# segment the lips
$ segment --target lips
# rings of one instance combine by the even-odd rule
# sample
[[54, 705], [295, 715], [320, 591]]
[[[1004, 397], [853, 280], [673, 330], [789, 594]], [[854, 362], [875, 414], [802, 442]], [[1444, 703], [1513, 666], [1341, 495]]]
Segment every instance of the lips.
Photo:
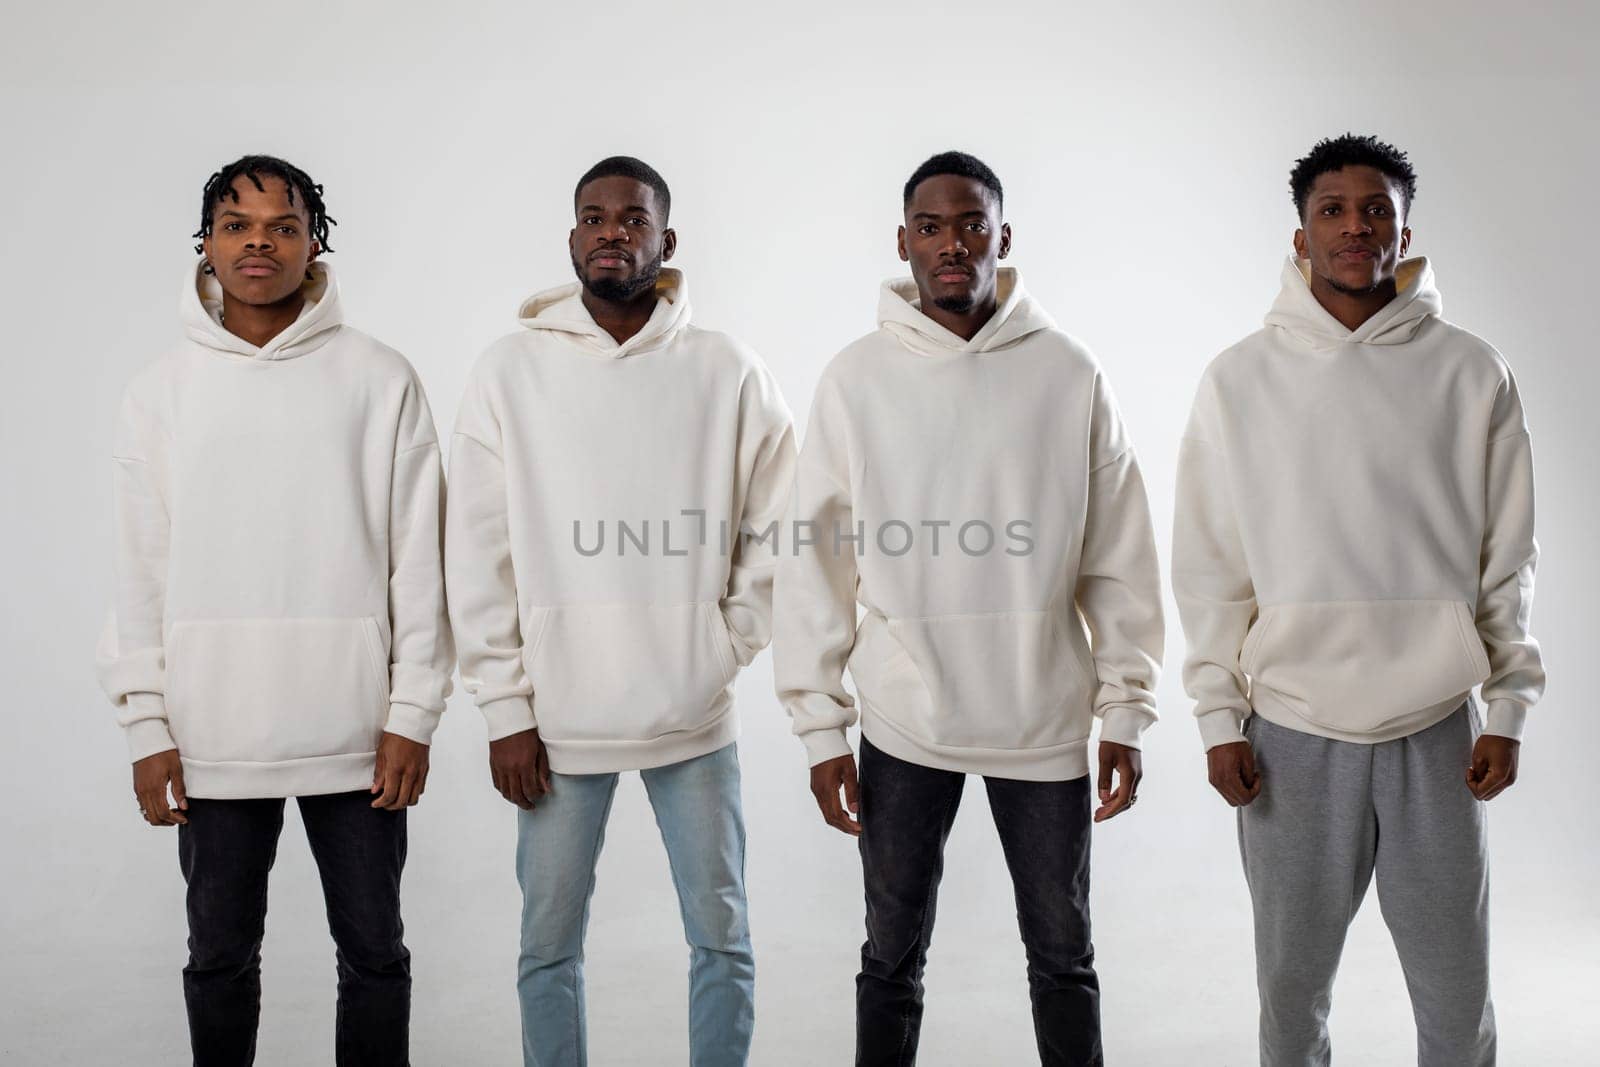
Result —
[[587, 260], [591, 262], [606, 260], [624, 263], [631, 262], [631, 256], [621, 250], [607, 249], [591, 253]]
[[248, 257], [239, 261], [235, 265], [236, 270], [247, 276], [256, 277], [264, 276], [278, 272], [281, 268], [275, 261], [262, 257]]
[[1336, 255], [1352, 260], [1362, 261], [1374, 258], [1375, 252], [1367, 247], [1358, 245], [1352, 245], [1339, 249]]
[[953, 283], [969, 279], [972, 275], [971, 271], [960, 267], [944, 266], [934, 271], [934, 277], [940, 281]]

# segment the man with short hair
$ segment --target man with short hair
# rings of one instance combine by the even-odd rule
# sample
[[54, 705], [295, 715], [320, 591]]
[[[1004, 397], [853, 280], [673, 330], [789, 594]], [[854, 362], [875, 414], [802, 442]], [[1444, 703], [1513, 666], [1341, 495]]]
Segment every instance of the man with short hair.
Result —
[[537, 294], [521, 305], [520, 330], [492, 345], [473, 369], [454, 429], [446, 541], [450, 608], [460, 649], [462, 678], [489, 723], [491, 773], [496, 787], [519, 810], [517, 868], [524, 899], [519, 981], [525, 1064], [544, 1067], [586, 1063], [582, 948], [597, 861], [620, 771], [640, 771], [668, 852], [690, 951], [689, 1056], [696, 1067], [745, 1064], [752, 1035], [754, 968], [747, 922], [734, 678], [769, 641], [773, 543], [795, 462], [791, 419], [773, 378], [755, 353], [727, 336], [693, 326], [683, 273], [661, 266], [676, 250], [668, 186], [655, 169], [629, 156], [596, 163], [577, 183], [569, 251], [578, 282]]
[[440, 542], [443, 486], [433, 422], [420, 382], [403, 356], [343, 323], [335, 275], [319, 256], [331, 251], [321, 185], [281, 158], [243, 156], [212, 176], [202, 193], [200, 261], [187, 270], [180, 302], [186, 341], [136, 376], [125, 393], [115, 444], [116, 600], [100, 649], [102, 680], [127, 734], [141, 813], [152, 826], [178, 826], [179, 859], [187, 885], [190, 957], [183, 976], [195, 1065], [238, 1067], [253, 1062], [260, 1005], [260, 959], [268, 886], [287, 797], [296, 797], [324, 890], [338, 964], [337, 1063], [391, 1067], [407, 1063], [411, 981], [399, 906], [408, 806], [416, 804], [427, 782], [429, 742], [444, 709], [454, 658], [445, 608]]
[[[877, 328], [832, 360], [817, 387], [790, 512], [794, 550], [778, 566], [775, 653], [778, 692], [808, 753], [813, 794], [827, 823], [860, 839], [868, 929], [857, 986], [857, 1063], [914, 1063], [922, 1013], [923, 979], [945, 849], [967, 774], [982, 774], [1015, 889], [1040, 1057], [1046, 1065], [1102, 1063], [1099, 998], [1089, 927], [1090, 734], [1100, 719], [1096, 823], [1132, 806], [1141, 774], [1140, 735], [1156, 719], [1154, 693], [1163, 640], [1158, 567], [1142, 479], [1111, 391], [1099, 363], [1026, 293], [1017, 270], [999, 267], [1011, 244], [1000, 182], [989, 167], [967, 153], [947, 152], [928, 159], [906, 182], [898, 251], [913, 275], [882, 286]], [[856, 718], [860, 701], [860, 779], [845, 730]], [[854, 699], [841, 682], [847, 666], [856, 685]]]
[[[1348, 135], [1319, 142], [1292, 170], [1291, 191], [1300, 224], [1267, 325], [1214, 359], [1202, 377], [1180, 456], [1172, 578], [1188, 642], [1184, 676], [1207, 751], [1211, 783], [1238, 811], [1239, 840], [1254, 911], [1263, 1065], [1327, 1064], [1331, 1055], [1326, 1020], [1346, 930], [1376, 872], [1381, 908], [1404, 968], [1418, 1030], [1418, 1063], [1427, 1067], [1478, 1067], [1495, 1061], [1495, 1026], [1489, 991], [1486, 828], [1482, 804], [1515, 782], [1523, 718], [1542, 693], [1545, 673], [1528, 625], [1536, 560], [1530, 442], [1516, 384], [1507, 363], [1489, 344], [1441, 318], [1441, 300], [1427, 259], [1406, 257], [1416, 177], [1406, 154], [1374, 138]], [[1481, 682], [1486, 721], [1470, 694]]]

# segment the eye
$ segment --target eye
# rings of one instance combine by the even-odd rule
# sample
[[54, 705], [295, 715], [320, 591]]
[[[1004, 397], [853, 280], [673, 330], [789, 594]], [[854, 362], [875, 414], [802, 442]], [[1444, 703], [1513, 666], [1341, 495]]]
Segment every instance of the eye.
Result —
[[285, 224], [277, 228], [279, 231], [287, 236], [292, 236], [298, 232], [294, 226]]
[[969, 224], [969, 229], [978, 233], [987, 232], [988, 228], [986, 223], [981, 221], [975, 221]]
[[1335, 204], [1330, 204], [1323, 208], [1321, 213], [1326, 216], [1336, 214], [1339, 212], [1339, 206]]
[[637, 216], [632, 216], [625, 220], [629, 226], [644, 227], [649, 224], [644, 218]]
[[583, 225], [599, 225], [601, 221], [599, 216], [593, 215], [584, 216], [581, 221]]
[[926, 223], [918, 228], [917, 232], [923, 236], [930, 236], [937, 231], [937, 227], [930, 223]]
[[243, 225], [237, 221], [225, 223], [223, 228], [225, 231], [234, 232], [243, 229]]
[[1374, 205], [1369, 209], [1374, 215], [1386, 216], [1390, 213], [1385, 205]]

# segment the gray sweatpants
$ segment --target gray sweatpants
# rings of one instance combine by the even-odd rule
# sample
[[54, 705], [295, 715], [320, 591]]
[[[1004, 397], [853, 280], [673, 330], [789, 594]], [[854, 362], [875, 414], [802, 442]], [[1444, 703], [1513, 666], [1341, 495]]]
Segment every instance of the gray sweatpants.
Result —
[[1403, 967], [1418, 1031], [1418, 1067], [1487, 1067], [1494, 1063], [1496, 1037], [1488, 974], [1488, 879], [1485, 814], [1463, 780], [1481, 724], [1471, 701], [1445, 719], [1408, 737], [1370, 745], [1330, 740], [1251, 717], [1244, 728], [1263, 778], [1261, 794], [1237, 815], [1241, 852], [1253, 904], [1260, 1008], [1260, 1054], [1262, 1067], [1317, 1067], [1331, 1063], [1327, 1025], [1331, 989], [1348, 929], [1375, 872], [1382, 913]]

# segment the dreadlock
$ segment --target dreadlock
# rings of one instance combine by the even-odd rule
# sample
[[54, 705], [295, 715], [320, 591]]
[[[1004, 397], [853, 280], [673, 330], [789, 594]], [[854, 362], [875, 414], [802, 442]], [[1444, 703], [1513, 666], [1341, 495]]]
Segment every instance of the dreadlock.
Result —
[[[237, 202], [238, 195], [233, 186], [235, 179], [246, 176], [259, 191], [266, 192], [260, 177], [267, 176], [279, 178], [286, 183], [289, 202], [295, 204], [297, 192], [309, 216], [312, 235], [324, 254], [333, 252], [329, 240], [330, 227], [337, 222], [326, 214], [322, 196], [323, 186], [315, 182], [302, 170], [279, 158], [266, 155], [246, 155], [211, 175], [203, 189], [200, 227], [192, 236], [203, 240], [212, 233], [212, 217], [215, 206], [227, 198]], [[203, 244], [197, 244], [194, 251], [203, 252]]]

